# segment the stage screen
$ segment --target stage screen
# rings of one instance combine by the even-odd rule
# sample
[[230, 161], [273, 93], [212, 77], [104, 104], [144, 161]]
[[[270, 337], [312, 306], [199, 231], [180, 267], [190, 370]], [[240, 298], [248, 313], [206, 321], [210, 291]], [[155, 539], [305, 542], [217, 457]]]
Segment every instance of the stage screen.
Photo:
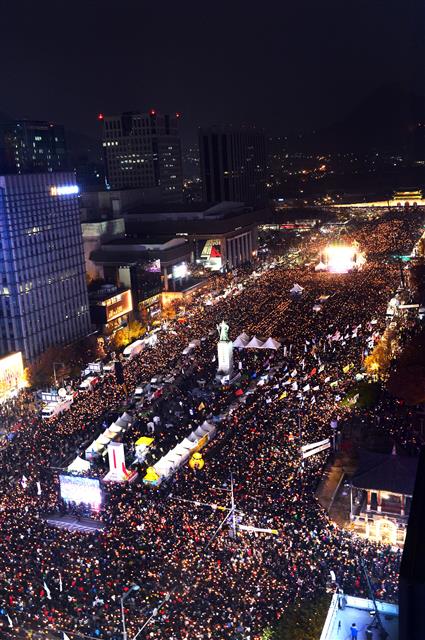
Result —
[[82, 503], [90, 505], [93, 510], [100, 510], [102, 502], [102, 492], [99, 479], [74, 476], [61, 475], [59, 476], [60, 484], [60, 496], [66, 503], [74, 502], [78, 504]]

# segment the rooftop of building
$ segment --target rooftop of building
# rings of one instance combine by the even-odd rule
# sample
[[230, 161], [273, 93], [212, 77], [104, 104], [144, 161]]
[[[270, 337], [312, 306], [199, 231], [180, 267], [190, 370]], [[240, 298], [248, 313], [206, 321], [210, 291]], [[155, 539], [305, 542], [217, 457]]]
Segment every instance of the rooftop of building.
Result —
[[115, 285], [106, 283], [101, 285], [96, 288], [90, 290], [89, 286], [89, 298], [91, 301], [100, 302], [108, 300], [112, 297], [116, 296], [129, 290], [129, 288], [124, 286], [118, 287]]
[[187, 239], [183, 237], [175, 238], [175, 236], [170, 234], [166, 234], [162, 235], [127, 235], [121, 238], [116, 238], [108, 242], [103, 246], [124, 246], [128, 245], [137, 246], [145, 246], [149, 247], [155, 245], [165, 246], [172, 241], [174, 246], [180, 245], [186, 243]]
[[418, 463], [418, 458], [398, 455], [395, 452], [387, 454], [372, 452], [363, 450], [360, 454], [359, 466], [352, 479], [352, 485], [357, 488], [373, 490], [379, 490], [397, 494], [403, 494], [408, 496], [412, 496], [414, 487]]
[[201, 214], [205, 217], [215, 217], [222, 218], [243, 213], [248, 213], [253, 211], [254, 207], [243, 202], [235, 201], [224, 201], [216, 203], [201, 202], [181, 203], [142, 203], [131, 209], [128, 213], [131, 217], [132, 214], [142, 215], [153, 214], [185, 214], [189, 213], [196, 214]]
[[[374, 615], [370, 615], [374, 610], [374, 606], [372, 601], [367, 599], [354, 597], [345, 595], [346, 605], [343, 609], [338, 607], [338, 594], [334, 594], [331, 603], [323, 630], [321, 635], [320, 640], [349, 640], [351, 636], [350, 628], [354, 622], [358, 631], [358, 640], [363, 640], [367, 638], [366, 634], [366, 630], [374, 619]], [[377, 602], [377, 606], [382, 624], [385, 630], [389, 634], [387, 640], [398, 640], [399, 636], [398, 631], [398, 620], [399, 612], [398, 605], [381, 602]], [[370, 640], [381, 640], [381, 636], [378, 628], [373, 628]]]

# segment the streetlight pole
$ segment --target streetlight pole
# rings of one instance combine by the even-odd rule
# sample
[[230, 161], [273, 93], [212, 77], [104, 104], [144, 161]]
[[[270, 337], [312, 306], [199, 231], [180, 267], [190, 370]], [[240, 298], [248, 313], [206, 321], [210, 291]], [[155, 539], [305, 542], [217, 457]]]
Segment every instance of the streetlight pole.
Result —
[[54, 378], [55, 386], [58, 387], [58, 385], [56, 373], [56, 365], [60, 365], [63, 367], [65, 366], [64, 363], [60, 362], [54, 362], [53, 364], [53, 368]]
[[124, 605], [125, 600], [129, 597], [131, 593], [140, 589], [140, 586], [134, 583], [126, 593], [121, 595], [120, 600], [121, 613], [122, 625], [122, 636], [123, 640], [128, 640], [128, 635], [126, 625]]

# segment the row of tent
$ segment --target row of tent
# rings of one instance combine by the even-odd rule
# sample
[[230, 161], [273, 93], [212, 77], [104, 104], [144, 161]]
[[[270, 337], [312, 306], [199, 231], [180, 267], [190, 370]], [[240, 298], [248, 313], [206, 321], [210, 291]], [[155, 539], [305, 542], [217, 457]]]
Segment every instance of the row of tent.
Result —
[[133, 421], [132, 416], [126, 412], [125, 412], [89, 445], [85, 452], [85, 458], [89, 461], [96, 457], [106, 455], [107, 447], [111, 441], [118, 437], [121, 433], [126, 431]]
[[269, 349], [276, 350], [280, 348], [281, 344], [276, 340], [271, 337], [264, 341], [260, 340], [255, 336], [251, 337], [245, 333], [241, 333], [236, 339], [233, 343], [233, 347], [244, 349], [244, 348], [249, 349], [251, 348], [256, 349]]
[[181, 442], [153, 465], [153, 468], [159, 477], [158, 483], [171, 476], [183, 465], [187, 462], [193, 453], [204, 446], [209, 441], [213, 439], [216, 433], [216, 426], [206, 421], [196, 429], [191, 432], [189, 436], [184, 438]]

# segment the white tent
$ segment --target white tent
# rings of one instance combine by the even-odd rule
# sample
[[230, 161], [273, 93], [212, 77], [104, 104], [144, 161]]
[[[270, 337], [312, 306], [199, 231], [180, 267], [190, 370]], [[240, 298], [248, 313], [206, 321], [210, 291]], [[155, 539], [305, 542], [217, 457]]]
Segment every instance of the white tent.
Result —
[[247, 333], [243, 332], [238, 336], [238, 337], [242, 339], [244, 341], [248, 342], [250, 340], [250, 336]]
[[304, 288], [299, 285], [296, 282], [293, 287], [290, 291], [290, 293], [295, 294], [300, 294], [303, 292]]
[[262, 348], [263, 344], [263, 342], [259, 340], [255, 335], [246, 346], [246, 348]]
[[276, 350], [280, 348], [281, 344], [277, 341], [275, 340], [271, 337], [269, 337], [264, 343], [261, 348], [266, 349], [271, 349]]
[[117, 434], [121, 432], [122, 431], [122, 427], [112, 422], [108, 429], [108, 431], [110, 431]]
[[239, 335], [233, 343], [233, 347], [238, 348], [245, 348], [249, 341], [249, 339], [247, 340], [243, 340]]
[[322, 271], [326, 270], [326, 266], [321, 260], [315, 267], [315, 271]]
[[78, 456], [77, 456], [73, 462], [68, 466], [67, 470], [68, 472], [81, 473], [89, 470], [91, 466], [89, 461], [85, 460]]

